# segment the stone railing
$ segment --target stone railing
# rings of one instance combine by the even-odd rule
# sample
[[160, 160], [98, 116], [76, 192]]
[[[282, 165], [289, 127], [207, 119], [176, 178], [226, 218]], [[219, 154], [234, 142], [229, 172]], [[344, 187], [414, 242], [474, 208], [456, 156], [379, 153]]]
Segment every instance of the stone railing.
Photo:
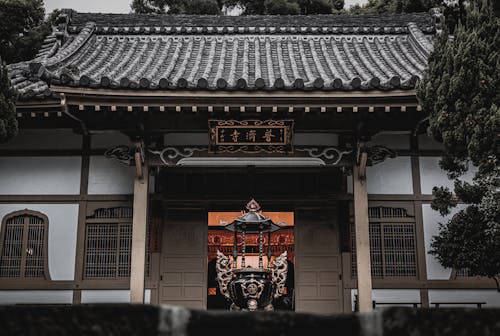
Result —
[[361, 336], [477, 336], [492, 336], [500, 335], [500, 309], [430, 309], [390, 308], [365, 314], [319, 315], [285, 312], [253, 312], [197, 311], [171, 306], [109, 305], [86, 305], [82, 306], [0, 306], [0, 335], [150, 335], [173, 336], [230, 335], [274, 336], [283, 335], [311, 336], [316, 335]]

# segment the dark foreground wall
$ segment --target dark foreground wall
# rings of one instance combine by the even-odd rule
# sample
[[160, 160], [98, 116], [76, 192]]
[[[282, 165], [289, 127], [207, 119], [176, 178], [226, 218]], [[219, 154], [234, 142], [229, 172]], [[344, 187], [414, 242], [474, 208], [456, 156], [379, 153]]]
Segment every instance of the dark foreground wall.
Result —
[[352, 314], [329, 316], [279, 312], [270, 313], [264, 312], [248, 313], [192, 311], [177, 307], [169, 306], [91, 305], [83, 306], [0, 306], [0, 335], [146, 335], [177, 336], [219, 335], [244, 336], [273, 336], [290, 335], [311, 336], [315, 335], [362, 336], [496, 336], [500, 335], [500, 309], [426, 309], [392, 308], [367, 314]]

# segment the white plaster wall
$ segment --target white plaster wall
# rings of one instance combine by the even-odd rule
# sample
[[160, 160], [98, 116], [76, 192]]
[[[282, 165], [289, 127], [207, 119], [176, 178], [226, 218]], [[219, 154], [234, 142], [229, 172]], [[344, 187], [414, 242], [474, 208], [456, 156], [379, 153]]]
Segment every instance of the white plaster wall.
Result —
[[397, 149], [410, 150], [410, 134], [403, 134], [385, 133], [381, 132], [371, 138], [370, 144], [383, 145], [393, 149]]
[[132, 144], [129, 137], [120, 132], [103, 132], [99, 133], [93, 133], [91, 137], [91, 149], [108, 149], [115, 146], [122, 145], [126, 145], [131, 146]]
[[[367, 192], [370, 194], [413, 194], [412, 176], [411, 167], [411, 161], [410, 157], [397, 157], [393, 159], [388, 159], [385, 161], [376, 165], [367, 167], [366, 177], [367, 185]], [[348, 176], [347, 182], [348, 192], [352, 194], [352, 176]]]
[[30, 129], [20, 129], [18, 135], [16, 136], [6, 143], [0, 145], [0, 149], [4, 149], [13, 150], [13, 149], [26, 150], [42, 149], [46, 150], [53, 149], [81, 149], [82, 145], [82, 136], [76, 134], [70, 129], [52, 129], [48, 130]]
[[103, 156], [90, 156], [88, 194], [133, 194], [133, 189], [135, 169], [133, 166], [127, 166], [122, 164], [115, 160], [106, 158]]
[[[435, 306], [431, 303], [438, 302], [485, 302], [486, 304], [482, 306], [487, 308], [496, 307], [500, 307], [500, 293], [493, 289], [483, 289], [485, 290], [477, 289], [439, 289], [429, 289], [429, 300], [431, 304], [431, 308]], [[440, 307], [477, 307], [476, 305], [470, 304], [456, 304], [452, 305], [440, 305]]]
[[0, 157], [0, 174], [1, 178], [0, 189], [0, 194], [7, 195], [34, 195], [38, 194], [42, 195], [51, 194], [57, 195], [70, 194], [80, 194], [81, 157], [69, 157], [55, 156], [53, 157]]
[[72, 304], [73, 292], [72, 290], [10, 290], [8, 291], [0, 291], [0, 304], [4, 305], [15, 304]]
[[49, 229], [48, 234], [48, 252], [49, 272], [51, 280], [74, 280], [76, 249], [78, 214], [78, 204], [0, 204], [0, 218], [3, 219], [5, 215], [15, 211], [27, 209], [40, 212], [46, 215], [49, 221], [48, 225]]
[[[389, 307], [388, 303], [394, 303], [394, 306], [407, 306], [414, 307], [410, 304], [397, 304], [400, 303], [416, 303], [420, 302], [420, 291], [417, 289], [373, 289], [372, 294], [372, 298], [375, 302], [386, 303], [380, 307]], [[357, 294], [357, 289], [351, 289], [351, 304], [354, 310], [355, 295]]]
[[[419, 165], [421, 184], [421, 188], [422, 194], [432, 194], [432, 190], [434, 186], [441, 186], [448, 187], [453, 191], [453, 180], [448, 179], [446, 172], [439, 167], [440, 157], [419, 157]], [[474, 175], [477, 170], [475, 167], [471, 167], [467, 173], [460, 177], [460, 180], [464, 181], [471, 182]]]
[[424, 236], [426, 258], [427, 278], [430, 280], [449, 280], [451, 273], [451, 269], [444, 268], [433, 255], [429, 254], [432, 237], [439, 234], [439, 223], [445, 223], [458, 211], [464, 207], [462, 206], [457, 206], [456, 208], [452, 209], [450, 214], [444, 217], [440, 216], [439, 212], [433, 210], [429, 204], [423, 204], [422, 207], [423, 216]]
[[[102, 303], [130, 303], [130, 290], [81, 290], [81, 304]], [[151, 289], [146, 289], [144, 293], [145, 297], [145, 304], [150, 304], [151, 300]]]

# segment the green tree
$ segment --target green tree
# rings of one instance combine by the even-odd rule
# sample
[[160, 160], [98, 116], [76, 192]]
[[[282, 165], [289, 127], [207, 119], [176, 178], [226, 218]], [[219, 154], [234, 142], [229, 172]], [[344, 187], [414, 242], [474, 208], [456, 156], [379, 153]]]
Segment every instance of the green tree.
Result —
[[223, 4], [222, 0], [216, 1], [218, 0], [132, 0], [131, 8], [135, 13], [144, 14], [166, 14], [164, 13], [173, 14], [220, 14]]
[[243, 15], [287, 15], [300, 14], [304, 15], [311, 14], [331, 14], [333, 10], [341, 10], [344, 6], [344, 0], [227, 0], [223, 3], [228, 7], [233, 7], [237, 6], [243, 9]]
[[[352, 14], [385, 14], [383, 13], [395, 14], [415, 12], [427, 12], [432, 8], [440, 8], [445, 18], [445, 23], [450, 32], [453, 33], [455, 28], [459, 22], [465, 22], [466, 18], [466, 11], [467, 7], [473, 5], [474, 3], [479, 4], [483, 0], [457, 0], [453, 1], [447, 0], [369, 0], [364, 6], [355, 5], [348, 10]], [[500, 12], [500, 1], [492, 1], [495, 16], [499, 16]]]
[[385, 13], [399, 13], [418, 12], [427, 11], [433, 7], [440, 6], [443, 1], [441, 0], [370, 0], [363, 6], [359, 6], [352, 9], [359, 12], [370, 13], [376, 13], [380, 14]]
[[311, 14], [331, 14], [332, 12], [332, 2], [329, 0], [298, 0], [298, 2], [300, 9], [300, 14], [306, 15]]
[[296, 15], [300, 14], [301, 9], [298, 3], [285, 0], [266, 0], [264, 4], [264, 8], [265, 12], [261, 14], [278, 15]]
[[[500, 169], [499, 164], [500, 92], [500, 20], [494, 13], [490, 2], [486, 1], [467, 10], [466, 22], [457, 26], [453, 39], [449, 38], [447, 32], [441, 34], [429, 59], [429, 68], [417, 90], [417, 95], [425, 111], [429, 116], [428, 134], [444, 145], [444, 154], [439, 165], [448, 172], [448, 176], [455, 180], [454, 193], [447, 188], [435, 187], [432, 207], [445, 216], [459, 201], [467, 206], [454, 215], [452, 219], [440, 225], [440, 234], [433, 239], [431, 253], [435, 255], [443, 266], [469, 270], [469, 274], [489, 277], [495, 280], [499, 290], [498, 276], [500, 272]], [[459, 182], [458, 178], [473, 164], [477, 169], [472, 183]]]
[[8, 75], [7, 69], [0, 56], [0, 143], [6, 142], [17, 134], [18, 130], [18, 123], [16, 117], [15, 110], [16, 94], [11, 85]]
[[11, 63], [31, 59], [34, 57], [41, 46], [44, 38], [50, 31], [50, 25], [46, 24], [44, 20], [45, 13], [43, 0], [0, 0], [0, 55], [6, 63]]

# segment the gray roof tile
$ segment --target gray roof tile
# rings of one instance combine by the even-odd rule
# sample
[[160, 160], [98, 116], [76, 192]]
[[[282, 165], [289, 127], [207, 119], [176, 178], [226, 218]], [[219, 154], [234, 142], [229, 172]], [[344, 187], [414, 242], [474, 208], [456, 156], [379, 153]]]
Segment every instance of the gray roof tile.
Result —
[[[331, 90], [410, 89], [423, 74], [432, 45], [428, 37], [435, 29], [431, 15], [427, 14], [352, 16], [343, 15], [228, 17], [116, 14], [93, 14], [69, 12], [68, 25], [54, 29], [54, 33], [47, 37], [40, 52], [33, 61], [9, 65], [11, 81], [23, 97], [50, 97], [49, 82], [77, 86], [123, 88], [160, 89], [256, 90], [265, 89]], [[70, 33], [65, 35], [63, 44], [61, 33], [67, 28]]]

